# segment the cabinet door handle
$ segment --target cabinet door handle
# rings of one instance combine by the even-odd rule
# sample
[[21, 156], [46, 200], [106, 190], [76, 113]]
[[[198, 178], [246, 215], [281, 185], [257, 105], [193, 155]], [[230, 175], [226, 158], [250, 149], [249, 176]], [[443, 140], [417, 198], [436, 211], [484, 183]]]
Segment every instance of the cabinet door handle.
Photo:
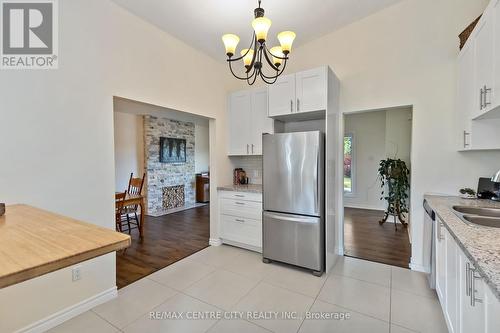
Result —
[[290, 112], [293, 113], [293, 100], [290, 100]]
[[245, 196], [246, 195], [236, 194], [234, 195], [237, 197], [239, 197], [244, 198]]
[[439, 222], [438, 237], [439, 240], [441, 240], [439, 241], [444, 240], [444, 236], [442, 234], [441, 230], [443, 226], [443, 223], [441, 222]]
[[471, 292], [470, 283], [470, 266], [469, 262], [467, 262], [465, 268], [465, 273], [466, 285], [465, 283], [466, 289], [466, 296], [470, 296], [470, 290]]
[[297, 111], [300, 111], [300, 101], [297, 97]]
[[244, 223], [245, 221], [246, 220], [239, 219], [235, 219], [236, 222]]
[[254, 144], [251, 144], [251, 151], [253, 155], [254, 153]]
[[484, 91], [482, 87], [480, 90], [480, 110], [482, 110], [484, 108], [483, 103], [483, 101]]
[[245, 203], [239, 202], [235, 202], [235, 204], [240, 205], [245, 205]]
[[249, 154], [249, 144], [246, 145], [247, 155]]
[[482, 299], [476, 298], [475, 296], [477, 291], [476, 289], [475, 282], [477, 279], [481, 279], [481, 277], [475, 275], [476, 269], [474, 268], [470, 268], [471, 292], [471, 306], [474, 307], [475, 307], [476, 303], [482, 303]]
[[484, 91], [483, 96], [484, 101], [483, 103], [483, 107], [485, 108], [491, 104], [491, 102], [488, 102], [487, 96], [488, 96], [487, 94], [493, 90], [491, 88], [487, 88], [487, 87], [485, 84], [483, 91]]
[[468, 135], [469, 137], [470, 133], [464, 130], [463, 133], [463, 147], [465, 148], [469, 146], [471, 144], [467, 143], [467, 137]]

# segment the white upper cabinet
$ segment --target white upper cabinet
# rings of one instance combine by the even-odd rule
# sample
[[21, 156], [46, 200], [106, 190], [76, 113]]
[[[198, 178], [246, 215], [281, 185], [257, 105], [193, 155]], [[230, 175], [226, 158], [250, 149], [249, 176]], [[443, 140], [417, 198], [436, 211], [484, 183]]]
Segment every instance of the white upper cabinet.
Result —
[[306, 112], [322, 110], [326, 110], [327, 102], [327, 70], [323, 67], [297, 73], [296, 76], [296, 112]]
[[472, 135], [471, 130], [471, 119], [473, 110], [478, 106], [478, 99], [476, 99], [474, 79], [474, 48], [467, 44], [459, 56], [458, 65], [458, 78], [457, 109], [457, 115], [456, 119], [457, 123], [458, 131], [457, 135], [459, 143], [459, 150], [465, 150], [471, 148]]
[[272, 133], [273, 129], [273, 124], [272, 119], [268, 118], [268, 106], [267, 88], [260, 88], [262, 89], [247, 90], [235, 92], [229, 95], [228, 116], [228, 155], [262, 155], [262, 133]]
[[245, 155], [249, 153], [250, 149], [249, 142], [250, 130], [249, 125], [251, 117], [251, 95], [250, 91], [237, 91], [239, 92], [232, 93], [229, 98], [228, 119], [228, 132], [229, 136], [228, 141], [228, 155]]
[[492, 71], [493, 75], [492, 91], [490, 96], [492, 105], [492, 107], [496, 106], [500, 106], [500, 0], [496, 0], [492, 8], [491, 13], [492, 18], [490, 20], [494, 21], [493, 28], [493, 43], [494, 47], [493, 54], [493, 66], [494, 70]]
[[252, 129], [251, 133], [250, 142], [251, 147], [250, 147], [252, 155], [262, 155], [262, 133], [273, 133], [273, 120], [270, 118], [268, 118], [268, 97], [267, 88], [263, 88], [252, 91], [251, 101], [252, 107], [250, 125]]
[[456, 122], [457, 126], [456, 135], [458, 142], [458, 151], [477, 150], [500, 150], [500, 0], [492, 0], [485, 11], [461, 52], [458, 61], [458, 84], [456, 104]]
[[292, 74], [279, 77], [276, 82], [268, 87], [269, 113], [269, 117], [286, 115], [295, 112], [296, 104], [295, 106], [296, 94], [296, 83], [295, 74]]
[[328, 67], [321, 67], [288, 75], [278, 78], [277, 82], [268, 86], [269, 102], [269, 117], [275, 117], [286, 116], [290, 114], [326, 110], [327, 106], [327, 79]]
[[493, 85], [494, 79], [493, 71], [494, 61], [494, 24], [492, 12], [486, 11], [484, 16], [475, 29], [474, 43], [475, 53], [475, 71], [476, 75], [475, 82], [476, 100], [477, 102], [474, 111], [473, 117], [478, 116], [491, 109], [494, 95]]

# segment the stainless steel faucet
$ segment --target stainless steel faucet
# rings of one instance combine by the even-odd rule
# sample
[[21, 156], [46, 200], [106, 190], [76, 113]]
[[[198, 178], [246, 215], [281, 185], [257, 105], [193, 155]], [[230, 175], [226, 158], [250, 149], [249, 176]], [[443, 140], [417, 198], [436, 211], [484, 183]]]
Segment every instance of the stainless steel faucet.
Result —
[[[500, 183], [500, 169], [491, 179], [491, 181], [496, 183]], [[493, 197], [492, 200], [499, 201], [500, 201], [500, 190], [495, 193], [497, 195]]]
[[500, 169], [491, 179], [492, 182], [500, 183]]

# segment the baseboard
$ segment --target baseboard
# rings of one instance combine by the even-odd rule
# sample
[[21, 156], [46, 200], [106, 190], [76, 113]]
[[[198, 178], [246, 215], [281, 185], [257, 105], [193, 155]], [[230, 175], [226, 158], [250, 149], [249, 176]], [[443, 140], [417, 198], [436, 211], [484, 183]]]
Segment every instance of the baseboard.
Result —
[[60, 311], [50, 316], [36, 322], [15, 332], [17, 333], [42, 333], [61, 324], [66, 321], [87, 311], [116, 297], [117, 297], [117, 288], [116, 286], [74, 305]]
[[384, 207], [374, 206], [364, 205], [348, 204], [344, 204], [344, 207], [347, 208], [360, 209], [371, 210], [384, 211], [385, 209]]
[[220, 238], [210, 238], [209, 241], [209, 245], [214, 246], [218, 246], [222, 245], [222, 242]]
[[262, 248], [238, 242], [225, 239], [224, 240], [223, 238], [222, 243], [250, 250], [255, 252], [262, 253]]
[[428, 273], [428, 270], [423, 265], [419, 264], [412, 263], [410, 262], [409, 266], [411, 270], [417, 271], [419, 272]]

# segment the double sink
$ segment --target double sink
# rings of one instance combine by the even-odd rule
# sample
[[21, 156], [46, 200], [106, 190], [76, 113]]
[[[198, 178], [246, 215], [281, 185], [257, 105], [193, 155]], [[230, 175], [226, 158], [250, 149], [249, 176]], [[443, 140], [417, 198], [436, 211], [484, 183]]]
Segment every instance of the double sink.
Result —
[[456, 215], [460, 217], [463, 221], [469, 224], [479, 225], [482, 226], [500, 228], [500, 208], [473, 207], [469, 206], [452, 206], [453, 209]]

